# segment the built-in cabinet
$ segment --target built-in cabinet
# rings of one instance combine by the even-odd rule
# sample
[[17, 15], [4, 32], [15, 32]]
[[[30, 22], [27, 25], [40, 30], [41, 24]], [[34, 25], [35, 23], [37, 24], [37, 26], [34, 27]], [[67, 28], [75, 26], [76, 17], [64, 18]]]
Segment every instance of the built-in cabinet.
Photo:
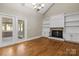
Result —
[[62, 13], [64, 14], [59, 14], [54, 16], [48, 17], [45, 19], [44, 18], [43, 25], [43, 31], [42, 32], [43, 36], [45, 36], [49, 37], [50, 35], [50, 28], [57, 28], [55, 29], [59, 28], [63, 28], [63, 40], [68, 41], [72, 41], [70, 42], [74, 41], [72, 42], [78, 42], [79, 44], [79, 13]]
[[[24, 39], [27, 39], [27, 22], [26, 21], [25, 18], [22, 18], [22, 17], [17, 17], [17, 16], [10, 16], [10, 15], [6, 15], [6, 14], [0, 14], [0, 44], [4, 43], [6, 45], [5, 43], [9, 43], [9, 42], [11, 43], [11, 42], [16, 42], [20, 40], [24, 40]], [[4, 42], [5, 42], [5, 43]], [[1, 46], [1, 45], [0, 46]]]
[[42, 36], [49, 36], [49, 32], [50, 28], [49, 27], [50, 23], [49, 18], [45, 18], [43, 21], [43, 24], [42, 29], [43, 27], [42, 32]]
[[64, 36], [65, 40], [70, 41], [79, 42], [79, 14], [69, 14], [71, 15], [66, 15], [65, 17], [65, 21], [64, 24], [65, 22], [64, 29]]

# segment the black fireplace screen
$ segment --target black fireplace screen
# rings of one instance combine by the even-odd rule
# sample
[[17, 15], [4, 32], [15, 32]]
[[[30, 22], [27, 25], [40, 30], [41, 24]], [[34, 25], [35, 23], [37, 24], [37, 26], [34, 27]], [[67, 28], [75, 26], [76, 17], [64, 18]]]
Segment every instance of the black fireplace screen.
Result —
[[54, 37], [63, 38], [63, 31], [61, 30], [52, 30], [51, 32], [51, 36]]

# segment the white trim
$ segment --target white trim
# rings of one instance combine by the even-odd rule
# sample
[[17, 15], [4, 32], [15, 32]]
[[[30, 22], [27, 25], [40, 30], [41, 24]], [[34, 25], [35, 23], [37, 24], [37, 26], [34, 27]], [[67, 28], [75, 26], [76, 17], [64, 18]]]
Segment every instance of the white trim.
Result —
[[50, 39], [59, 40], [59, 41], [63, 41], [65, 40], [61, 38], [51, 37], [43, 36], [41, 37], [46, 37]]
[[36, 37], [28, 38], [27, 41], [29, 41], [35, 39], [42, 37], [44, 36], [34, 36]]
[[64, 41], [64, 39], [60, 38], [52, 37], [48, 37], [49, 39], [53, 39], [61, 41]]
[[75, 15], [79, 15], [79, 12], [71, 12], [69, 13], [64, 13], [64, 16], [70, 16]]

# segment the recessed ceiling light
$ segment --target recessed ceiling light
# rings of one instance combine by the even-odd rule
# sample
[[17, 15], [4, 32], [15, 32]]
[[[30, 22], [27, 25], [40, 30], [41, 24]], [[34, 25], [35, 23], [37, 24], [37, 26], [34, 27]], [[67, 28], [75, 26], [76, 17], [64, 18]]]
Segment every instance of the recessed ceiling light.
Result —
[[41, 7], [44, 7], [45, 5], [46, 4], [41, 4]]

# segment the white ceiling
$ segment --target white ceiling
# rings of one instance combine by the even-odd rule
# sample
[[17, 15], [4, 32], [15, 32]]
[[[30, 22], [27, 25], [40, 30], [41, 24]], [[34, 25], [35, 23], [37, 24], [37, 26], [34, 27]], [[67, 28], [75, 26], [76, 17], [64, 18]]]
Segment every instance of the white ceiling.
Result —
[[47, 11], [50, 7], [51, 5], [52, 7], [53, 3], [44, 3], [45, 5], [45, 7], [38, 12], [37, 11], [33, 9], [32, 3], [0, 3], [0, 7], [4, 8], [5, 6], [5, 8], [9, 7], [9, 8], [18, 10], [19, 12], [19, 10], [23, 12], [28, 13], [34, 12], [42, 14], [46, 13]]

